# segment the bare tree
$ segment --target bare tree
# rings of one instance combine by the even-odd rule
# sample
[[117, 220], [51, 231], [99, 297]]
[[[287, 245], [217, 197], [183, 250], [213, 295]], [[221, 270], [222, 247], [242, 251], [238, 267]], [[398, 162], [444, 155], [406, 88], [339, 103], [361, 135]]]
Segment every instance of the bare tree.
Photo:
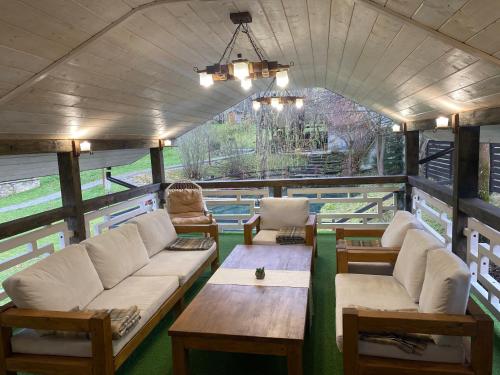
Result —
[[203, 177], [204, 165], [208, 149], [206, 131], [207, 133], [207, 127], [201, 126], [192, 130], [179, 138], [178, 144], [180, 157], [183, 165], [184, 173], [185, 177], [191, 179], [200, 179]]

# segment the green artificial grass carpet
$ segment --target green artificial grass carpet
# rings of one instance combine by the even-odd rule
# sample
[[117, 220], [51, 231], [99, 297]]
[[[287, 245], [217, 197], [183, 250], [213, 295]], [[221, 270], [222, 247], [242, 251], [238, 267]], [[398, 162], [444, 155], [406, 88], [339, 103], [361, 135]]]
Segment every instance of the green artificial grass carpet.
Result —
[[[318, 241], [319, 256], [317, 260], [315, 273], [313, 277], [314, 314], [312, 331], [307, 335], [304, 350], [304, 375], [339, 375], [343, 373], [342, 364], [342, 356], [336, 347], [335, 336], [335, 305], [334, 282], [336, 265], [335, 256], [335, 236], [331, 234], [318, 234]], [[211, 352], [191, 351], [189, 359], [191, 375], [278, 375], [287, 373], [286, 362], [284, 358], [278, 357]], [[167, 332], [168, 328], [173, 321], [171, 316], [167, 316], [155, 329], [117, 372], [121, 375], [153, 375], [157, 374], [172, 375], [171, 343]], [[221, 257], [224, 259], [234, 246], [243, 242], [243, 234], [222, 234], [221, 239]], [[500, 323], [495, 321], [495, 345], [493, 374], [500, 375]], [[189, 294], [189, 298], [193, 298], [211, 275], [208, 271], [193, 287]]]

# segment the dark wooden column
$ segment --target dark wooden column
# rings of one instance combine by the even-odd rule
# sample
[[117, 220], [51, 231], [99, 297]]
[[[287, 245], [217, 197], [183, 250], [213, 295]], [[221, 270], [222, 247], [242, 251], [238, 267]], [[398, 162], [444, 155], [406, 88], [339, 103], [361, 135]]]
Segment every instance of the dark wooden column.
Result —
[[[163, 147], [157, 147], [155, 148], [150, 148], [150, 153], [152, 173], [152, 180], [153, 184], [160, 183], [165, 183], [165, 171], [164, 164]], [[164, 194], [164, 190], [160, 190], [158, 194], [159, 194], [159, 205], [162, 209], [165, 203]]]
[[[418, 176], [419, 172], [419, 131], [405, 131], [405, 156], [406, 174], [409, 176]], [[407, 211], [411, 211], [412, 203], [412, 186], [407, 182], [405, 186], [405, 208]]]
[[72, 214], [66, 219], [69, 229], [73, 231], [74, 235], [70, 240], [71, 243], [77, 243], [85, 239], [86, 239], [86, 232], [84, 216], [83, 203], [80, 175], [79, 158], [74, 152], [59, 152], [57, 154], [59, 171], [60, 187], [63, 207], [71, 208]]
[[462, 212], [460, 208], [460, 198], [478, 198], [479, 164], [480, 126], [468, 127], [458, 127], [458, 123], [455, 131], [453, 163], [453, 216], [452, 239], [452, 251], [464, 260], [466, 259], [467, 247], [467, 241], [463, 231], [467, 224], [467, 215]]

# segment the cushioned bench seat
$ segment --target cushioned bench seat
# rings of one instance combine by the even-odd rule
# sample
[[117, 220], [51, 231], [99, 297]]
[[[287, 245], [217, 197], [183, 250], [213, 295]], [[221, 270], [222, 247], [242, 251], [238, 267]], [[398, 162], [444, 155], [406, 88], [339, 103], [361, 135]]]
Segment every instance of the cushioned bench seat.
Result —
[[210, 249], [201, 251], [161, 251], [152, 257], [149, 263], [134, 274], [135, 277], [144, 276], [166, 276], [171, 275], [179, 278], [180, 285], [183, 285], [201, 266], [210, 256], [216, 252], [216, 245], [214, 244]]
[[[84, 308], [89, 309], [127, 308], [136, 304], [140, 310], [141, 319], [134, 329], [118, 340], [113, 340], [113, 354], [116, 355], [124, 346], [146, 323], [159, 308], [175, 291], [180, 286], [177, 276], [163, 276], [141, 277], [132, 276], [125, 279], [111, 289], [105, 290], [101, 293]], [[56, 335], [41, 335], [32, 329], [24, 329], [11, 338], [13, 352], [17, 353], [91, 357], [91, 345], [90, 340], [84, 337], [70, 336], [63, 337]]]

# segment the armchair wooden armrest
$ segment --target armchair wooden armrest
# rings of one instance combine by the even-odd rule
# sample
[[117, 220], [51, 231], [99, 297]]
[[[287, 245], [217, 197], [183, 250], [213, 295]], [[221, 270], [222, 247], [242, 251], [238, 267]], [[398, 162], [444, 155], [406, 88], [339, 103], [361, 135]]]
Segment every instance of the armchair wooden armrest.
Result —
[[[405, 361], [388, 358], [379, 358], [359, 355], [358, 348], [359, 332], [378, 333], [387, 332], [402, 333], [414, 333], [456, 336], [466, 336], [471, 337], [471, 364], [452, 364], [442, 364], [438, 362], [432, 364], [434, 370], [433, 374], [442, 373], [465, 373], [481, 375], [491, 374], [493, 350], [493, 320], [483, 313], [475, 315], [432, 314], [413, 312], [397, 312], [365, 310], [353, 308], [343, 308], [343, 338], [344, 374], [349, 375], [367, 372], [376, 368], [383, 373], [385, 368], [390, 367], [391, 373], [420, 374], [425, 372], [422, 367], [426, 362]], [[466, 368], [470, 372], [463, 372]], [[445, 371], [447, 368], [453, 372]], [[462, 366], [462, 371], [457, 370]]]
[[337, 273], [348, 273], [348, 266], [349, 262], [374, 262], [395, 263], [399, 253], [399, 249], [395, 248], [370, 247], [365, 249], [358, 248], [354, 249], [337, 249]]
[[[306, 233], [306, 245], [313, 246], [315, 249], [316, 245], [317, 223], [317, 216], [314, 214], [310, 214], [308, 217], [305, 227]], [[316, 255], [316, 250], [315, 253]]]
[[385, 229], [360, 229], [340, 228], [336, 228], [336, 240], [343, 239], [350, 237], [377, 237], [379, 238], [383, 236]]
[[244, 225], [244, 241], [246, 245], [252, 245], [253, 229], [255, 227], [258, 233], [260, 230], [260, 226], [261, 216], [258, 214], [256, 214], [248, 220]]

